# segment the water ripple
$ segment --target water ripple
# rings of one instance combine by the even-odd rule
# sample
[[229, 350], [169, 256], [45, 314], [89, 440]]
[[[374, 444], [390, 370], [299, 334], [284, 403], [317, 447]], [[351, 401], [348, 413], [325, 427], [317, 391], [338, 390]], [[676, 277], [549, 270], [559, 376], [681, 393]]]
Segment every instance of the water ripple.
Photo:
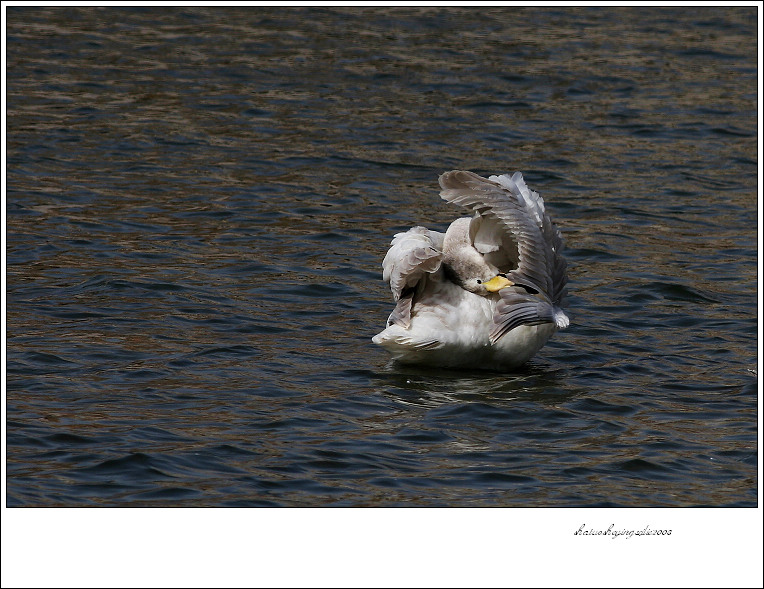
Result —
[[[7, 142], [7, 501], [9, 506], [603, 506], [753, 506], [757, 500], [757, 100], [756, 23], [749, 8], [567, 10], [558, 8], [352, 8], [89, 9], [77, 7], [8, 9]], [[420, 224], [442, 231], [458, 213], [438, 197], [437, 176], [453, 167], [488, 174], [519, 170], [543, 197], [567, 241], [570, 328], [556, 335], [528, 365], [512, 375], [398, 367], [370, 342], [391, 310], [391, 293], [380, 277], [380, 264], [393, 233]]]

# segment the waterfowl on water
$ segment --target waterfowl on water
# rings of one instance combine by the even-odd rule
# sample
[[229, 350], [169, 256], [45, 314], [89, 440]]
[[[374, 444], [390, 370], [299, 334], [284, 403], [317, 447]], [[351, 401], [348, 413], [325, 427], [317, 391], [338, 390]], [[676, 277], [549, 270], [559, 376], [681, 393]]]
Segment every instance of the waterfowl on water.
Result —
[[521, 173], [484, 178], [469, 171], [452, 171], [440, 175], [441, 198], [472, 211], [474, 216], [457, 219], [442, 233], [418, 227], [396, 234], [383, 261], [383, 277], [390, 285], [396, 305], [388, 319], [386, 329], [372, 338], [373, 342], [385, 348], [398, 362], [439, 367], [511, 370], [527, 362], [557, 330], [568, 326], [570, 320], [561, 308], [567, 282], [566, 263], [562, 255], [563, 242], [559, 231], [545, 211], [543, 198], [526, 186]]

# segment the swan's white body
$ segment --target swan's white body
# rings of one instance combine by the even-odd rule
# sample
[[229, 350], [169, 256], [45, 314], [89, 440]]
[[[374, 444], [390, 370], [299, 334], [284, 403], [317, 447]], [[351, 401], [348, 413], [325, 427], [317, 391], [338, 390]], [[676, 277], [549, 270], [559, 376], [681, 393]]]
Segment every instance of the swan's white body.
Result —
[[[389, 282], [397, 305], [389, 318], [387, 328], [373, 338], [373, 342], [387, 349], [394, 359], [404, 363], [450, 368], [515, 369], [532, 358], [557, 329], [568, 326], [568, 318], [559, 306], [563, 297], [566, 279], [561, 237], [544, 210], [543, 199], [527, 188], [520, 174], [482, 178], [472, 173], [454, 171], [441, 176], [442, 198], [474, 210], [475, 217], [455, 220], [444, 234], [417, 227], [396, 235], [383, 262], [383, 278]], [[508, 277], [500, 290], [486, 286], [496, 274]]]

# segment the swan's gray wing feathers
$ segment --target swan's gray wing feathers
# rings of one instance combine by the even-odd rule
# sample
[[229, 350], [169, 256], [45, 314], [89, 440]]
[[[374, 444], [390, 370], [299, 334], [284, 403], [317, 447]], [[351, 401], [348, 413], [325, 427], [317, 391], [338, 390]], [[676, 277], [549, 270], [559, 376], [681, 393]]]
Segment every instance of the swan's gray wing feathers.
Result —
[[396, 234], [383, 261], [383, 279], [389, 283], [396, 305], [388, 320], [388, 325], [399, 324], [407, 328], [410, 324], [413, 298], [417, 289], [423, 288], [427, 275], [440, 271], [443, 254], [441, 250], [443, 241], [443, 234], [420, 227], [414, 227], [405, 232]]
[[416, 289], [410, 288], [397, 300], [396, 305], [394, 309], [388, 318], [387, 323], [388, 327], [396, 324], [401, 326], [406, 329], [410, 326], [411, 320], [411, 312], [415, 290]]
[[501, 337], [516, 327], [523, 325], [536, 325], [544, 323], [554, 323], [560, 329], [568, 326], [569, 320], [563, 311], [549, 302], [533, 295], [520, 293], [511, 288], [500, 290], [501, 298], [497, 305], [494, 317], [494, 327], [489, 336], [492, 343], [496, 343]]
[[519, 172], [513, 175], [493, 176], [487, 179], [468, 171], [451, 171], [440, 176], [439, 181], [442, 188], [440, 195], [446, 201], [463, 206], [480, 215], [480, 228], [475, 235], [476, 240], [485, 235], [502, 236], [500, 247], [512, 242], [516, 247], [516, 267], [512, 273], [524, 277], [537, 285], [553, 300], [560, 294], [565, 282], [565, 262], [561, 255], [562, 238], [546, 213], [543, 200], [538, 194], [528, 189]]
[[[494, 319], [496, 326], [491, 336], [493, 342], [518, 325], [554, 322], [559, 327], [567, 326], [568, 320], [559, 307], [565, 295], [565, 286], [567, 282], [566, 263], [562, 255], [564, 244], [559, 231], [546, 213], [543, 198], [528, 188], [519, 172], [512, 175], [492, 176], [487, 179], [468, 171], [451, 171], [440, 176], [441, 196], [444, 200], [468, 208], [476, 214], [471, 231], [474, 246], [492, 263], [508, 273], [513, 282], [531, 287], [532, 291], [539, 291], [537, 296], [519, 294], [511, 288], [500, 291], [501, 300]], [[512, 267], [506, 271], [497, 261], [508, 264]]]
[[383, 260], [383, 279], [389, 283], [393, 296], [396, 301], [400, 298], [405, 289], [414, 287], [425, 274], [436, 272], [440, 267], [442, 259], [442, 253], [438, 245], [442, 246], [442, 234], [428, 230], [423, 227], [415, 227], [405, 232], [396, 234], [391, 242], [391, 246]]

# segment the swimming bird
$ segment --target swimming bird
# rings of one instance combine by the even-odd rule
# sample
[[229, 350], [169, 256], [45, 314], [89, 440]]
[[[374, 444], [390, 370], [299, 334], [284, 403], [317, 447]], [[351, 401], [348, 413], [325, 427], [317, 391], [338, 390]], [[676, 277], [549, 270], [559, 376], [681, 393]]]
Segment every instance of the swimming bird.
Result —
[[445, 201], [464, 207], [474, 214], [454, 220], [443, 233], [418, 226], [395, 235], [382, 263], [384, 280], [388, 282], [396, 304], [383, 331], [371, 339], [384, 348], [399, 362], [449, 368], [512, 370], [529, 361], [555, 332], [569, 325], [569, 319], [561, 307], [566, 291], [567, 275], [561, 234], [546, 212], [543, 198], [527, 187], [521, 173], [494, 175], [485, 178], [468, 171], [453, 170], [439, 176], [440, 195]]

